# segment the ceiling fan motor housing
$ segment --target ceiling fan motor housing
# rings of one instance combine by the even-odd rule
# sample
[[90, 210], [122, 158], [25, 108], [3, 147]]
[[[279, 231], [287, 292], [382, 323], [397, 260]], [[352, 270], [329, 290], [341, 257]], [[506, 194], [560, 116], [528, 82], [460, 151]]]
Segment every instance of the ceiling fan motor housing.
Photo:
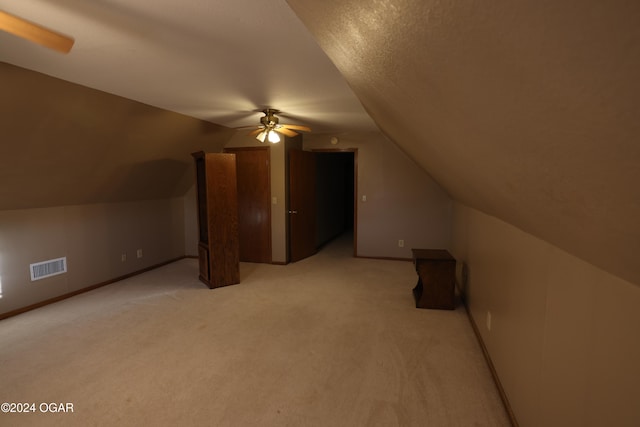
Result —
[[277, 112], [277, 110], [268, 109], [262, 110], [265, 114], [265, 116], [261, 117], [260, 122], [266, 127], [272, 128], [276, 126], [278, 124], [279, 120], [275, 115]]

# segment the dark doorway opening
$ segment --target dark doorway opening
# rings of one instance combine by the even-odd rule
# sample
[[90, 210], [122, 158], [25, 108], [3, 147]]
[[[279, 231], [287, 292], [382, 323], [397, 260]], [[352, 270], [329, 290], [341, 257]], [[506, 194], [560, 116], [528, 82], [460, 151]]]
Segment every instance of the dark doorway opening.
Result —
[[356, 256], [356, 237], [354, 232], [355, 228], [356, 208], [355, 198], [356, 192], [357, 160], [357, 150], [314, 150], [316, 157], [316, 174], [317, 214], [316, 242], [318, 249], [335, 239], [350, 234], [353, 242], [353, 255]]

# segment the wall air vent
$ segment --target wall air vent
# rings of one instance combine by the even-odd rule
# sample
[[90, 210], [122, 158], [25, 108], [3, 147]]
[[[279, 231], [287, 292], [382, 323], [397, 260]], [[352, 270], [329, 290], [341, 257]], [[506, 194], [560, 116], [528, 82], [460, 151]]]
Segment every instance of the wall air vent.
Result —
[[36, 263], [30, 264], [31, 281], [39, 280], [44, 278], [62, 274], [67, 272], [67, 267], [66, 256], [61, 258], [55, 259]]

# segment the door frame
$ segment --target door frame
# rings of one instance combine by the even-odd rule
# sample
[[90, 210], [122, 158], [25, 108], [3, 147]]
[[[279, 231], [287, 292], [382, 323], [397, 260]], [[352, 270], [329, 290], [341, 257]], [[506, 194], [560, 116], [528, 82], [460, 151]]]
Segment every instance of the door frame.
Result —
[[353, 256], [357, 258], [357, 223], [358, 189], [357, 185], [358, 171], [358, 148], [337, 148], [333, 149], [329, 148], [320, 148], [318, 149], [312, 149], [311, 152], [328, 153], [340, 153], [349, 152], [353, 153], [354, 159], [353, 185], [354, 187], [353, 214]]

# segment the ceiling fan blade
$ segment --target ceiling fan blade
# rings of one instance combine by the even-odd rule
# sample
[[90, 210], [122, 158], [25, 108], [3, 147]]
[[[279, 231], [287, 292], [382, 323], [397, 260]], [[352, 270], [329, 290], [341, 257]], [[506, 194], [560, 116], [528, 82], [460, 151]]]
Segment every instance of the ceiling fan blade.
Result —
[[289, 137], [293, 137], [299, 134], [282, 126], [275, 128], [275, 131], [283, 134]]
[[49, 29], [37, 24], [23, 19], [0, 10], [0, 30], [4, 31], [44, 46], [62, 53], [68, 53], [71, 49], [74, 43], [74, 39], [65, 35]]
[[311, 130], [309, 127], [300, 125], [285, 124], [281, 124], [280, 126], [285, 128], [310, 132]]
[[260, 133], [263, 129], [264, 128], [260, 128], [256, 129], [248, 134], [250, 136], [254, 136]]

